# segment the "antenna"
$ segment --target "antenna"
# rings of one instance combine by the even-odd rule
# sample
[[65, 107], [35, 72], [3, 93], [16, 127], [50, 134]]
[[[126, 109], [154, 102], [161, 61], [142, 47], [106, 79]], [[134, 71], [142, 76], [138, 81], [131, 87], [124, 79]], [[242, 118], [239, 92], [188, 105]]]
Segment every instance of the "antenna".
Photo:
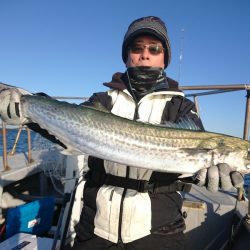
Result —
[[184, 38], [184, 29], [181, 29], [181, 44], [180, 49], [179, 64], [179, 68], [178, 81], [180, 85], [181, 77], [181, 70], [183, 55]]

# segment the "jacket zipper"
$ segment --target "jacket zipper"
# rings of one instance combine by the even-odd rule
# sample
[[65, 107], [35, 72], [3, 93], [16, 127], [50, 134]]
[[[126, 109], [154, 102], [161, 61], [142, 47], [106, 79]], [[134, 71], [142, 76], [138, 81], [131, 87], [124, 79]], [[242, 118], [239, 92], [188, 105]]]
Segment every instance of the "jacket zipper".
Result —
[[127, 88], [133, 99], [135, 103], [135, 110], [133, 119], [134, 121], [138, 119], [139, 118], [138, 115], [138, 107], [139, 109], [138, 101], [136, 97], [134, 92], [133, 92], [130, 80], [130, 78], [127, 70], [126, 72], [128, 80], [128, 84]]
[[136, 104], [135, 109], [133, 120], [135, 121], [139, 118], [138, 113], [139, 106], [137, 102], [135, 102], [135, 106]]
[[[127, 190], [127, 188], [124, 188], [122, 195], [120, 206], [119, 220], [118, 229], [118, 244], [121, 248], [122, 249], [124, 248], [122, 239], [121, 234], [122, 224], [123, 206], [124, 201]], [[133, 120], [136, 120], [138, 117], [138, 103], [134, 93], [132, 90], [129, 76], [127, 71], [127, 74], [129, 86], [130, 91], [134, 100], [135, 104], [135, 111], [134, 115]], [[130, 167], [126, 166], [126, 179], [130, 178], [129, 177], [129, 168]]]
[[[122, 221], [123, 209], [123, 205], [125, 197], [127, 190], [127, 188], [124, 188], [122, 195], [120, 206], [119, 220], [118, 229], [118, 245], [122, 246], [123, 244], [122, 237], [121, 237]], [[129, 168], [130, 167], [126, 166], [126, 179], [129, 178]]]

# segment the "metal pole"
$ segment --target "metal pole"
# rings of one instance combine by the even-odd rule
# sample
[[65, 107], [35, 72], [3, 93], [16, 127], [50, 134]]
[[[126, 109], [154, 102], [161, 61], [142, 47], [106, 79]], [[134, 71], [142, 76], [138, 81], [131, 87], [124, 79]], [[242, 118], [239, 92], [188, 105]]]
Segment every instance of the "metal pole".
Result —
[[248, 140], [249, 134], [249, 129], [250, 113], [250, 90], [247, 90], [247, 93], [246, 98], [247, 96], [246, 104], [245, 117], [244, 130], [243, 135], [243, 139]]
[[33, 162], [31, 151], [31, 135], [30, 130], [27, 126], [26, 128], [27, 133], [28, 147], [28, 162], [31, 163]]
[[6, 171], [10, 169], [9, 165], [8, 167], [7, 154], [7, 146], [6, 133], [7, 135], [6, 130], [6, 126], [4, 122], [2, 120], [2, 128], [3, 144], [3, 161], [4, 171]]
[[230, 85], [208, 85], [184, 86], [180, 86], [178, 87], [182, 90], [216, 90], [214, 89], [221, 90], [232, 89], [237, 90], [235, 89], [242, 90], [248, 90], [250, 89], [250, 85], [248, 84], [232, 84]]
[[178, 81], [180, 85], [181, 79], [181, 69], [183, 56], [183, 52], [184, 38], [184, 29], [182, 29], [181, 32], [182, 32], [181, 41], [180, 53], [179, 60], [179, 70]]
[[187, 97], [194, 96], [202, 96], [209, 95], [218, 94], [231, 92], [236, 91], [240, 91], [243, 89], [225, 89], [223, 90], [215, 90], [205, 91], [193, 93], [188, 94], [184, 95]]
[[9, 155], [11, 155], [11, 156], [15, 154], [16, 150], [16, 147], [21, 133], [22, 129], [22, 128], [21, 126], [18, 130], [17, 135], [15, 141], [15, 142], [11, 151], [10, 153], [9, 151]]

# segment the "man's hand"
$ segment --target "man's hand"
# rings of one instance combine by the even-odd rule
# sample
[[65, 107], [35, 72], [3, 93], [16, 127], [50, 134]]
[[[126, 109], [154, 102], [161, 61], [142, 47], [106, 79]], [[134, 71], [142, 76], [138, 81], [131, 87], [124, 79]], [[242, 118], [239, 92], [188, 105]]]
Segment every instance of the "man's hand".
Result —
[[210, 168], [200, 170], [195, 177], [195, 179], [198, 183], [196, 184], [199, 186], [205, 186], [209, 191], [214, 192], [218, 191], [219, 187], [223, 190], [229, 190], [233, 187], [238, 188], [243, 188], [244, 180], [244, 179], [240, 172], [234, 171], [233, 171], [229, 165], [225, 163], [222, 163], [215, 166], [211, 166]]
[[30, 93], [25, 90], [20, 88], [10, 87], [11, 88], [4, 89], [0, 91], [0, 116], [3, 121], [10, 125], [22, 125], [28, 122], [28, 121], [29, 120], [22, 116], [22, 114], [20, 106], [20, 97], [25, 94], [26, 95], [31, 95], [31, 93]]

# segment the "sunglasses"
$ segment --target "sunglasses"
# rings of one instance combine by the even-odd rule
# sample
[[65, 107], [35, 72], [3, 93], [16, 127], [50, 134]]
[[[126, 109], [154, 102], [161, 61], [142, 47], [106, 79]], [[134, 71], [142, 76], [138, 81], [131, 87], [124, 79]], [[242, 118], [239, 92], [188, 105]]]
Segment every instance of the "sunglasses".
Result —
[[150, 53], [150, 54], [154, 55], [158, 55], [164, 51], [164, 47], [163, 49], [162, 45], [158, 44], [135, 44], [137, 43], [133, 44], [129, 47], [129, 49], [132, 53], [137, 54], [143, 53], [144, 49], [147, 48]]

